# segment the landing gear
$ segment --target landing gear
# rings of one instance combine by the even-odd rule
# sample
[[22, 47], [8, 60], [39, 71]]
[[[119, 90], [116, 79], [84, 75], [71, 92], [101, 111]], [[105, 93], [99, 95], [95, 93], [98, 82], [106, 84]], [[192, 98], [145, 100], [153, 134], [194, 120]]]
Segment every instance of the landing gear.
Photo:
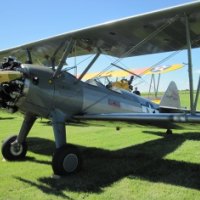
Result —
[[173, 133], [171, 129], [167, 129], [166, 134], [167, 135], [172, 135]]
[[76, 147], [74, 145], [66, 144], [66, 132], [65, 115], [57, 111], [56, 111], [52, 113], [52, 122], [54, 133], [56, 148], [56, 150], [53, 156], [52, 163], [52, 168], [55, 175], [65, 176], [68, 175], [78, 172], [80, 170], [82, 163], [80, 153]]
[[2, 146], [2, 154], [5, 159], [11, 161], [17, 160], [21, 160], [25, 158], [27, 151], [27, 147], [26, 138], [30, 130], [36, 119], [36, 116], [35, 116], [30, 113], [26, 113], [25, 116], [22, 126], [18, 135], [19, 136], [12, 136], [5, 140]]
[[6, 140], [4, 142], [2, 146], [2, 154], [5, 159], [10, 161], [21, 160], [25, 158], [27, 151], [27, 144], [28, 143], [24, 142], [20, 144], [19, 144], [16, 142], [17, 136], [12, 136], [10, 137]]
[[53, 156], [52, 162], [52, 166], [54, 174], [57, 175], [67, 175], [75, 173], [79, 171], [81, 167], [82, 162], [79, 151], [78, 150], [75, 146], [71, 145], [65, 145], [57, 149]]

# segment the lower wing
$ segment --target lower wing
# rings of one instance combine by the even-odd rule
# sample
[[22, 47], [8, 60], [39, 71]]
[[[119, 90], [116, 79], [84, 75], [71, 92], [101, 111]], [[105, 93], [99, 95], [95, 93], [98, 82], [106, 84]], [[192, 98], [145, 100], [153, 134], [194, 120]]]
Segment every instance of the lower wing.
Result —
[[[136, 124], [144, 126], [151, 126], [160, 128], [173, 129], [199, 129], [200, 125], [200, 115], [199, 113], [194, 115], [186, 113], [154, 113], [144, 113], [111, 113], [109, 114], [89, 114], [74, 116], [74, 119], [80, 121], [86, 121], [90, 124], [90, 121], [94, 121], [97, 123], [101, 123], [102, 121], [105, 126], [105, 121], [112, 122], [110, 123], [114, 126], [119, 126], [136, 125]], [[119, 122], [117, 123], [112, 123], [114, 122]]]

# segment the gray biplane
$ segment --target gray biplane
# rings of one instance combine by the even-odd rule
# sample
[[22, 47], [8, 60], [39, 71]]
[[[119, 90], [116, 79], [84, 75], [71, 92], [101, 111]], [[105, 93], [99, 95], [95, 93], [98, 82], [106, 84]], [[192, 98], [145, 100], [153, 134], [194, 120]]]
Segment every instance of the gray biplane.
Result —
[[[168, 134], [175, 128], [180, 129], [184, 124], [195, 125], [200, 123], [200, 114], [196, 111], [200, 87], [200, 83], [198, 84], [197, 91], [195, 98], [193, 92], [192, 67], [192, 56], [191, 49], [200, 47], [200, 1], [195, 2], [182, 5], [135, 16], [66, 33], [53, 37], [41, 40], [16, 47], [0, 51], [0, 57], [4, 58], [10, 56], [16, 57], [23, 65], [12, 60], [11, 65], [6, 62], [2, 64], [0, 74], [0, 105], [2, 109], [7, 109], [13, 112], [19, 111], [24, 114], [24, 120], [17, 136], [12, 136], [3, 142], [2, 149], [2, 154], [5, 159], [11, 161], [24, 159], [27, 152], [27, 145], [26, 138], [35, 121], [38, 117], [49, 118], [52, 122], [53, 130], [55, 138], [56, 149], [52, 161], [53, 172], [58, 175], [67, 175], [78, 171], [81, 166], [81, 155], [76, 147], [66, 143], [66, 123], [71, 122], [78, 123], [84, 121], [109, 121], [120, 122], [123, 124], [139, 124], [147, 126], [154, 126], [167, 129]], [[84, 82], [81, 80], [101, 54], [105, 54], [120, 58], [180, 50], [181, 49], [188, 49], [188, 63], [190, 90], [190, 111], [182, 110], [180, 106], [180, 101], [176, 84], [172, 82], [165, 93], [159, 105], [154, 103], [149, 100], [137, 95], [121, 89], [112, 88], [108, 88], [95, 80]], [[93, 54], [93, 57], [82, 73], [78, 78], [69, 73], [63, 69], [67, 58], [74, 57], [74, 50], [77, 56]], [[38, 62], [45, 58], [48, 59], [48, 66], [42, 65]]]

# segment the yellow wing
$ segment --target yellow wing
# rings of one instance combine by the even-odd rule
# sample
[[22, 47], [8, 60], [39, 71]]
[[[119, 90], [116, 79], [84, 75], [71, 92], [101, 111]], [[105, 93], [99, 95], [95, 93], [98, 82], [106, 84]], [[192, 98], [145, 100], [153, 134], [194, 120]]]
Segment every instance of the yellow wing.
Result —
[[[87, 73], [84, 77], [83, 79], [87, 80], [90, 79], [98, 77], [125, 77], [133, 75], [131, 74], [127, 71], [119, 70], [113, 70], [111, 71], [106, 72], [100, 73], [102, 72]], [[150, 67], [147, 67], [139, 69], [128, 70], [134, 74], [139, 75], [140, 75], [147, 71], [149, 68]]]
[[162, 66], [151, 68], [150, 68], [144, 72], [145, 75], [158, 74], [166, 73], [168, 72], [177, 70], [185, 66], [182, 64], [172, 64], [174, 65], [166, 66]]

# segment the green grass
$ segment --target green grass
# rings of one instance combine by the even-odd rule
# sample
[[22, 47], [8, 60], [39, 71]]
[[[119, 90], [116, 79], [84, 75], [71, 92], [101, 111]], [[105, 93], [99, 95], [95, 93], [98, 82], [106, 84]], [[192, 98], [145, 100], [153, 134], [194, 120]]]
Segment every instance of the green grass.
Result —
[[[170, 136], [165, 136], [165, 130], [133, 127], [122, 128], [117, 132], [114, 127], [94, 126], [67, 126], [67, 135], [68, 143], [79, 145], [84, 162], [83, 169], [78, 174], [59, 179], [52, 178], [51, 159], [55, 147], [54, 143], [52, 127], [47, 125], [44, 120], [38, 119], [31, 131], [28, 137], [28, 142], [29, 148], [26, 161], [20, 162], [4, 162], [1, 154], [0, 157], [0, 200], [52, 200], [63, 199], [77, 200], [81, 199], [94, 200], [103, 200], [107, 199], [112, 200], [133, 200], [170, 200], [174, 199], [179, 200], [189, 199], [196, 200], [200, 199], [200, 130], [174, 130], [174, 134]], [[23, 119], [22, 115], [18, 114], [11, 115], [0, 111], [0, 141], [3, 141], [5, 138], [18, 132]], [[188, 100], [184, 102], [188, 107]]]
[[[181, 101], [181, 105], [188, 108], [189, 109], [190, 108], [189, 97], [189, 91], [181, 91], [180, 94]], [[197, 106], [197, 110], [200, 110], [200, 96], [199, 99]], [[196, 93], [196, 92], [194, 92], [194, 99], [195, 101]]]

